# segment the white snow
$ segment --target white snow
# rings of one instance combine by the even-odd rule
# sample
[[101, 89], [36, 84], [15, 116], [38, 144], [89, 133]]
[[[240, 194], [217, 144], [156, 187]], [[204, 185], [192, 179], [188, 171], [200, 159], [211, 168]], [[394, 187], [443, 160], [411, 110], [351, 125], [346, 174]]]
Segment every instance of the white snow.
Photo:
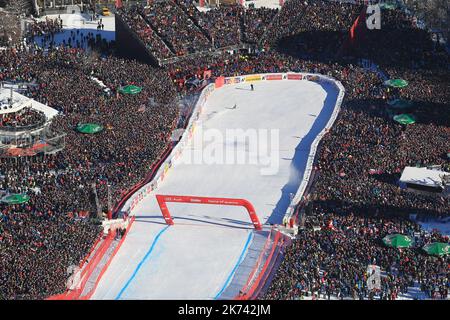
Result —
[[[196, 128], [193, 138], [157, 189], [142, 200], [134, 210], [136, 218], [124, 243], [101, 280], [92, 298], [97, 299], [215, 299], [228, 284], [236, 267], [244, 256], [252, 240], [253, 226], [244, 208], [174, 203], [168, 205], [174, 220], [174, 225], [167, 228], [153, 194], [164, 194], [243, 198], [248, 200], [253, 204], [262, 223], [266, 223], [269, 218], [278, 224], [290, 201], [289, 193], [295, 193], [300, 183], [300, 178], [308, 157], [309, 145], [325, 125], [332, 113], [338, 92], [331, 84], [319, 84], [307, 81], [268, 81], [255, 83], [255, 91], [248, 90], [249, 84], [228, 85], [213, 92], [206, 103], [201, 117], [203, 133], [209, 129], [216, 129], [222, 133], [231, 128], [254, 129], [279, 129], [279, 169], [276, 175], [261, 175], [261, 164], [186, 164], [186, 159], [191, 155], [192, 143], [202, 131]], [[234, 145], [224, 141], [224, 151]], [[237, 109], [230, 109], [236, 103]]]
[[[98, 34], [104, 39], [108, 41], [115, 40], [115, 19], [114, 15], [108, 16], [101, 16], [96, 20], [92, 20], [91, 15], [83, 13], [73, 13], [75, 14], [46, 15], [36, 20], [40, 21], [44, 21], [47, 19], [54, 20], [59, 18], [63, 20], [63, 31], [55, 35], [54, 40], [56, 46], [61, 45], [65, 39], [66, 45], [70, 37], [71, 31], [75, 31], [79, 30], [79, 34], [76, 38], [77, 40], [91, 32], [95, 38]], [[97, 26], [100, 18], [102, 19], [102, 23], [104, 26], [104, 30], [97, 30]], [[42, 37], [35, 37], [34, 42], [40, 46]]]
[[17, 112], [21, 110], [26, 107], [29, 107], [36, 110], [44, 113], [48, 120], [52, 119], [52, 118], [58, 114], [58, 111], [50, 107], [32, 99], [25, 96], [13, 90], [12, 93], [12, 107], [4, 108], [9, 105], [8, 100], [11, 96], [11, 90], [5, 86], [6, 87], [0, 88], [0, 114], [4, 114], [13, 112]]
[[[279, 9], [281, 8], [279, 0], [253, 0], [249, 1], [247, 0], [245, 1], [244, 2], [244, 6], [248, 8], [250, 4], [254, 4], [255, 9], [256, 8], [262, 8], [262, 7], [274, 9], [278, 8]], [[197, 8], [200, 12], [206, 12], [210, 10], [211, 10], [211, 8], [206, 6], [202, 7], [198, 5]]]
[[255, 8], [260, 8], [262, 7], [274, 9], [278, 8], [279, 9], [281, 8], [279, 0], [253, 0], [251, 1], [245, 1], [245, 6], [248, 7], [250, 3], [251, 4], [254, 4]]
[[400, 182], [426, 186], [433, 187], [443, 187], [443, 176], [448, 175], [448, 173], [443, 171], [429, 169], [425, 167], [421, 168], [415, 167], [410, 167], [406, 166], [404, 169], [400, 178]]

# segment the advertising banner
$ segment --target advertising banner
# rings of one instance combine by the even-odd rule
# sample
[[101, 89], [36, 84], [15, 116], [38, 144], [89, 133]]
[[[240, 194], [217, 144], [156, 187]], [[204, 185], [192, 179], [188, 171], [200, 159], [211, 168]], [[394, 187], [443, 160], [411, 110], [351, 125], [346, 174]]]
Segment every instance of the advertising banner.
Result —
[[224, 84], [224, 77], [218, 77], [215, 81], [215, 88], [219, 88], [223, 86]]
[[319, 80], [319, 76], [315, 75], [307, 75], [306, 77], [308, 81], [318, 82]]
[[225, 80], [225, 84], [236, 84], [241, 82], [241, 78], [239, 77], [233, 77], [229, 78], [226, 78]]
[[300, 74], [288, 74], [287, 77], [288, 80], [302, 80], [302, 75]]
[[253, 76], [249, 76], [245, 77], [245, 81], [247, 82], [254, 81], [260, 81], [261, 79], [261, 75], [251, 75]]
[[265, 76], [265, 80], [282, 80], [283, 78], [281, 74], [275, 74], [273, 75], [267, 75]]

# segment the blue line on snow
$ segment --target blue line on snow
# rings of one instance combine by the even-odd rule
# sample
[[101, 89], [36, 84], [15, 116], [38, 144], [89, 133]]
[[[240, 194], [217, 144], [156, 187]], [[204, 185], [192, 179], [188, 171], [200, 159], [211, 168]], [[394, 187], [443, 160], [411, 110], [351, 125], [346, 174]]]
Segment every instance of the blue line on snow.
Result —
[[120, 299], [123, 293], [134, 279], [140, 269], [145, 262], [148, 258], [154, 249], [156, 244], [163, 233], [168, 230], [169, 226], [170, 225], [168, 225], [159, 232], [155, 238], [150, 248], [142, 259], [137, 266], [132, 275], [126, 283], [124, 287], [121, 289], [119, 293], [115, 299], [116, 300]]
[[214, 298], [215, 300], [218, 299], [223, 292], [229, 284], [231, 281], [238, 267], [243, 260], [248, 247], [253, 237], [253, 231], [251, 231], [248, 237], [240, 256], [238, 260], [228, 277], [222, 288], [216, 295]]

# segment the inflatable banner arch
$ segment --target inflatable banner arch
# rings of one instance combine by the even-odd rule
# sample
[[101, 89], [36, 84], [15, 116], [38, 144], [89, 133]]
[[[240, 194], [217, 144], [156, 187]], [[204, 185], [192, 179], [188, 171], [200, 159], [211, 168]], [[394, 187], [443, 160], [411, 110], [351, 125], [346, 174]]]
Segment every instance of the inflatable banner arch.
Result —
[[163, 216], [165, 220], [168, 225], [173, 225], [174, 223], [167, 206], [167, 202], [185, 203], [202, 204], [218, 205], [227, 206], [240, 206], [245, 207], [249, 214], [251, 220], [256, 230], [262, 230], [262, 226], [257, 215], [255, 210], [252, 204], [248, 201], [244, 199], [224, 198], [189, 196], [165, 195], [156, 195], [157, 202], [161, 210]]

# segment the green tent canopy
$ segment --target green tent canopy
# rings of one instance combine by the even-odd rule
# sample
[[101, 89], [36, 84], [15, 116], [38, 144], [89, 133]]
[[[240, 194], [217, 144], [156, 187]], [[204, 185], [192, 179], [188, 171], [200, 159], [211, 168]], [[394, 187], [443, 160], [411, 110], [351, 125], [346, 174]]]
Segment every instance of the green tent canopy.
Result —
[[387, 86], [393, 87], [396, 88], [402, 88], [408, 86], [408, 82], [406, 80], [402, 79], [389, 79], [391, 80], [387, 80], [383, 83]]
[[383, 239], [384, 244], [391, 247], [399, 248], [403, 248], [410, 247], [412, 244], [412, 240], [410, 237], [400, 234], [391, 234], [393, 235], [388, 235], [385, 237]]
[[20, 204], [28, 202], [30, 198], [27, 194], [9, 194], [1, 199], [2, 202], [8, 204], [12, 205], [13, 204]]
[[89, 134], [94, 134], [102, 131], [103, 130], [103, 126], [99, 124], [93, 123], [79, 123], [76, 128], [79, 132]]
[[133, 85], [127, 85], [129, 86], [122, 87], [118, 90], [122, 93], [127, 94], [137, 94], [141, 92], [142, 91], [142, 87], [140, 87]]
[[396, 9], [396, 4], [394, 3], [381, 3], [380, 6], [382, 9], [392, 10]]
[[399, 99], [396, 99], [388, 101], [388, 103], [392, 108], [397, 109], [405, 109], [413, 106], [414, 104], [413, 102], [409, 100]]
[[438, 255], [440, 256], [448, 254], [450, 249], [450, 245], [447, 243], [435, 242], [424, 246], [422, 249], [430, 255]]
[[416, 121], [413, 115], [407, 114], [401, 114], [393, 117], [393, 120], [401, 124], [407, 125], [408, 124], [414, 124]]

